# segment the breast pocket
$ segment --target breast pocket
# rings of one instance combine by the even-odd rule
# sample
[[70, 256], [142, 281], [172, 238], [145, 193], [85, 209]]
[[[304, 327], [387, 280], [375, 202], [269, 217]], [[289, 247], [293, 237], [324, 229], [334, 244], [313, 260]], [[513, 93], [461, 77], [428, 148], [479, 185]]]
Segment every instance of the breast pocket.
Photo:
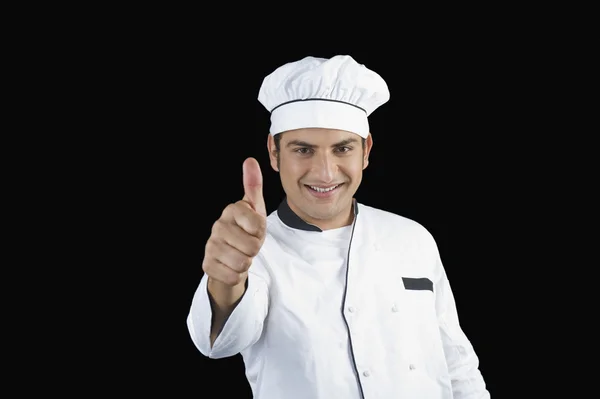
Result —
[[433, 281], [427, 277], [407, 277], [401, 277], [403, 289], [400, 294], [400, 304], [405, 311], [405, 314], [414, 325], [422, 327], [423, 324], [427, 324], [435, 322], [436, 316], [435, 305], [434, 288]]
[[422, 365], [429, 364], [428, 368], [433, 368], [437, 367], [438, 360], [441, 353], [441, 347], [439, 335], [439, 328], [437, 314], [435, 304], [435, 287], [432, 280], [428, 277], [414, 276], [402, 277], [404, 289], [401, 294], [400, 299], [402, 306], [407, 338], [412, 344], [409, 349], [409, 351], [414, 361]]
[[433, 282], [429, 278], [425, 277], [402, 277], [402, 281], [405, 289], [408, 290], [423, 291], [421, 290], [430, 291], [433, 293]]

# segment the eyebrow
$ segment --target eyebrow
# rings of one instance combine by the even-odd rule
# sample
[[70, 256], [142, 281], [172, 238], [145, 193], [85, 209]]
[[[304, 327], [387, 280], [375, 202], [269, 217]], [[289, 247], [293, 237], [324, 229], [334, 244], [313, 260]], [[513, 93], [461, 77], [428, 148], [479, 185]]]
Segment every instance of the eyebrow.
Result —
[[[307, 142], [299, 140], [292, 140], [286, 144], [286, 147], [297, 146], [305, 147], [310, 148], [314, 148], [318, 146]], [[345, 146], [352, 143], [356, 143], [358, 140], [354, 138], [350, 138], [341, 141], [332, 145], [331, 147], [338, 147]]]

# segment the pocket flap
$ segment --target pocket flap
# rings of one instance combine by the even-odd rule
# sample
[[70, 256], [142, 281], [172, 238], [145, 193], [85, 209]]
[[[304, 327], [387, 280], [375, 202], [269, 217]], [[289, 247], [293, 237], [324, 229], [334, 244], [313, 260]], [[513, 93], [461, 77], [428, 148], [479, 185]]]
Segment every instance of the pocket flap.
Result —
[[402, 277], [403, 283], [406, 290], [428, 290], [433, 292], [433, 284], [431, 280], [427, 278], [418, 278]]

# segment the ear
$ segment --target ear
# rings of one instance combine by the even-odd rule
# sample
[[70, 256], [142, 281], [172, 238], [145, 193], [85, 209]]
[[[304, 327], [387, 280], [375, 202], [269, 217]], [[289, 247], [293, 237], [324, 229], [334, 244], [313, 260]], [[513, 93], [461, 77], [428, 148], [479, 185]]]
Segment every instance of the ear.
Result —
[[267, 145], [271, 167], [277, 172], [279, 172], [278, 164], [277, 159], [277, 149], [275, 143], [274, 137], [270, 134], [268, 134]]
[[368, 166], [369, 162], [369, 156], [373, 145], [373, 141], [371, 133], [369, 131], [368, 137], [367, 137], [365, 142], [365, 146], [363, 150], [363, 171]]

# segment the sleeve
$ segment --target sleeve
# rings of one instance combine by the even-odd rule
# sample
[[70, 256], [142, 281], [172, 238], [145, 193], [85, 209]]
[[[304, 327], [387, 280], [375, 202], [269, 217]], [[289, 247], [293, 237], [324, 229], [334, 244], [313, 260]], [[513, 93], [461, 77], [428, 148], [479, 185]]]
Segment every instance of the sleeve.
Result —
[[486, 388], [485, 382], [479, 369], [479, 360], [471, 343], [460, 326], [454, 297], [445, 271], [438, 255], [438, 271], [440, 276], [436, 285], [436, 307], [443, 346], [451, 381], [454, 399], [490, 399], [490, 394]]
[[268, 312], [269, 295], [267, 274], [258, 256], [249, 270], [246, 291], [225, 323], [213, 346], [210, 345], [210, 336], [212, 316], [212, 311], [207, 286], [208, 276], [204, 274], [197, 289], [194, 294], [187, 318], [187, 325], [192, 341], [200, 352], [205, 356], [216, 359], [233, 356], [255, 343], [261, 337], [264, 321]]

